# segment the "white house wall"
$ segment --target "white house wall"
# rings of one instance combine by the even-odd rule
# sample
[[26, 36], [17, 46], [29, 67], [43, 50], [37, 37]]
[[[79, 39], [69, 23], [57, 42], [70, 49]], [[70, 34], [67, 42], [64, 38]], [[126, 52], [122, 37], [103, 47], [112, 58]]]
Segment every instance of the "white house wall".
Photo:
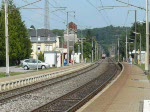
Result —
[[34, 52], [31, 53], [31, 57], [34, 59], [38, 58], [36, 57], [37, 47], [40, 46], [40, 51], [37, 52], [40, 53], [40, 52], [44, 53], [44, 51], [51, 51], [57, 49], [55, 48], [59, 48], [59, 38], [56, 38], [56, 44], [55, 42], [53, 43], [32, 43], [32, 51]]

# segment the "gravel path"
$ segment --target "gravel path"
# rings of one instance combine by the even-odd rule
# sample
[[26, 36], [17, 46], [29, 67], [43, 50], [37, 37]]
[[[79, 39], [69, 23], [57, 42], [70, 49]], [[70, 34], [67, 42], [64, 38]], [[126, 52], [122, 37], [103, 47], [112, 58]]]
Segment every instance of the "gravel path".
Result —
[[47, 103], [75, 89], [97, 77], [105, 71], [108, 64], [109, 63], [103, 63], [98, 67], [89, 72], [78, 76], [74, 78], [57, 83], [54, 85], [39, 90], [31, 93], [32, 94], [23, 95], [18, 98], [16, 98], [11, 101], [9, 101], [4, 104], [1, 104], [0, 102], [0, 112], [28, 112], [33, 110], [34, 109]]

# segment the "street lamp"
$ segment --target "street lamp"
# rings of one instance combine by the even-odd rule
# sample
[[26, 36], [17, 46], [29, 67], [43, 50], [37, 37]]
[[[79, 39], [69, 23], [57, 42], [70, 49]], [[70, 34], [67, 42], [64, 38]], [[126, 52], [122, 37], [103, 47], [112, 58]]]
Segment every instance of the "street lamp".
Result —
[[36, 42], [37, 46], [36, 44], [37, 48], [36, 46], [37, 54], [36, 52], [37, 64], [37, 72], [38, 70], [38, 40], [37, 33], [37, 29], [35, 29], [35, 27], [33, 25], [29, 28], [35, 30], [37, 41]]
[[134, 34], [138, 35], [139, 33], [140, 37], [140, 61], [139, 59], [140, 63], [141, 66], [141, 33], [133, 32]]
[[[135, 13], [135, 31], [136, 33], [137, 26], [136, 21], [137, 23], [137, 18], [136, 20], [137, 16], [137, 11], [135, 10], [130, 10], [127, 12], [132, 11], [136, 12]], [[134, 45], [135, 43], [134, 48], [135, 51], [134, 58], [136, 64], [136, 57], [137, 59], [136, 52], [136, 34], [135, 37], [135, 41]]]

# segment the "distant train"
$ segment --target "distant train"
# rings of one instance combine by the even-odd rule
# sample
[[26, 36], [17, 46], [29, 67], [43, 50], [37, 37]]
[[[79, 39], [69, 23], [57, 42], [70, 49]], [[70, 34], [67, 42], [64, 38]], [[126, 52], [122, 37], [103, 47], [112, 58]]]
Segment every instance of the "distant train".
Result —
[[106, 58], [106, 54], [102, 54], [102, 59], [105, 59]]

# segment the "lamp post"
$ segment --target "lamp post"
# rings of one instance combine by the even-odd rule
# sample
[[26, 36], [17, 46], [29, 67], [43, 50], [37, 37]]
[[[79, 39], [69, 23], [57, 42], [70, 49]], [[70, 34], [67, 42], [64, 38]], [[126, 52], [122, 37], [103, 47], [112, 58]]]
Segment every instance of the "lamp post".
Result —
[[37, 72], [38, 70], [38, 39], [37, 34], [37, 30], [33, 25], [29, 28], [35, 30], [37, 40], [36, 43], [37, 44], [36, 46], [36, 50], [37, 54], [36, 52], [37, 65]]
[[[135, 10], [128, 10], [130, 11], [134, 11], [135, 13], [135, 33], [136, 31], [137, 27], [136, 23], [137, 21], [136, 17], [137, 19], [137, 11]], [[134, 45], [135, 43], [134, 48], [135, 52], [134, 57], [134, 61], [136, 64], [136, 57], [137, 59], [136, 52], [136, 34], [135, 37], [135, 41]]]
[[136, 32], [132, 32], [137, 35], [139, 34], [140, 36], [140, 61], [139, 59], [140, 62], [140, 66], [141, 64], [141, 33]]

